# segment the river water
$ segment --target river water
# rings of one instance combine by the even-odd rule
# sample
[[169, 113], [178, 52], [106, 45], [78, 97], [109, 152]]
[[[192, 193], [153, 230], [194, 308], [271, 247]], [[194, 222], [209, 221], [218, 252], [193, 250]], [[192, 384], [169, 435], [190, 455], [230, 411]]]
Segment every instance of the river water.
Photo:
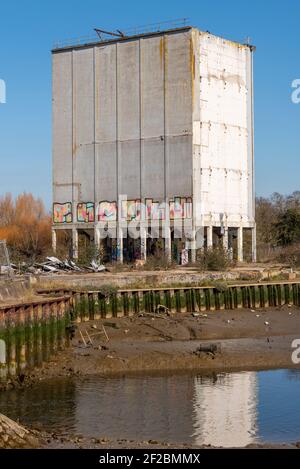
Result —
[[92, 377], [82, 380], [64, 379], [42, 383], [31, 388], [0, 393], [0, 412], [26, 425], [63, 434], [78, 434], [87, 437], [107, 437], [112, 439], [123, 438], [141, 441], [151, 439], [174, 443], [205, 444], [228, 446], [243, 446], [256, 442], [291, 442], [300, 441], [300, 370], [277, 370], [273, 371], [226, 373], [222, 373], [211, 376], [192, 375], [142, 376], [110, 378]]

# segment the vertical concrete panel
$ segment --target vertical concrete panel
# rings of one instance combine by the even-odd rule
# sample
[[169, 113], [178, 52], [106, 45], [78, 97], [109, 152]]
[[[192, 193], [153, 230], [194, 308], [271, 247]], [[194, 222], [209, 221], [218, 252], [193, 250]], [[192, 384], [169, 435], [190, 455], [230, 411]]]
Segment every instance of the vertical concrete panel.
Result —
[[255, 200], [254, 177], [254, 137], [253, 135], [254, 131], [253, 112], [254, 114], [253, 104], [254, 100], [253, 99], [253, 53], [248, 47], [246, 58], [246, 74], [247, 96], [247, 116], [248, 150], [248, 170], [249, 174], [248, 183], [248, 217], [254, 221], [255, 217]]
[[191, 46], [191, 31], [178, 34], [170, 35], [165, 36], [166, 83], [166, 133], [168, 136], [187, 135], [192, 135], [192, 68], [190, 48]]
[[73, 150], [74, 192], [73, 196], [75, 205], [79, 202], [94, 201], [94, 133], [95, 129], [94, 120], [94, 57], [93, 48], [73, 51]]
[[142, 111], [141, 126], [141, 134], [143, 139], [164, 136], [164, 36], [141, 39], [141, 107]]
[[164, 113], [164, 36], [158, 37], [141, 39], [141, 127], [141, 152], [142, 150], [141, 161], [142, 181], [141, 185], [142, 197], [163, 200], [165, 196], [165, 170], [164, 147], [165, 143], [164, 138], [164, 122], [165, 118]]
[[96, 144], [95, 167], [95, 192], [96, 204], [103, 200], [107, 200], [112, 201], [117, 199], [117, 122], [116, 75], [117, 66], [116, 57], [116, 44], [102, 46], [95, 49], [95, 126]]
[[192, 108], [193, 130], [193, 187], [192, 191], [193, 199], [193, 219], [195, 227], [203, 226], [203, 221], [201, 215], [201, 210], [203, 202], [201, 199], [201, 145], [201, 112], [200, 89], [200, 52], [199, 35], [198, 30], [193, 29], [191, 34], [190, 51], [192, 66]]
[[96, 204], [103, 200], [112, 201], [117, 201], [117, 172], [116, 141], [112, 142], [108, 142], [96, 144]]
[[161, 140], [161, 137], [156, 138], [146, 139], [142, 141], [142, 197], [147, 198], [152, 198], [158, 201], [163, 201], [165, 198], [165, 180], [164, 151], [164, 140]]
[[119, 43], [117, 47], [117, 108], [118, 130], [118, 188], [119, 194], [124, 194], [131, 198], [140, 198], [140, 132], [140, 74], [139, 59], [140, 55], [139, 44], [139, 40], [123, 43]]
[[247, 70], [246, 63], [248, 47], [205, 33], [199, 33], [200, 41], [200, 111], [201, 121], [200, 125], [201, 185], [201, 197], [204, 201], [202, 213], [208, 222], [212, 215], [214, 224], [219, 224], [221, 213], [227, 214], [227, 225], [237, 225], [242, 219], [245, 224], [251, 222], [249, 216], [249, 199], [248, 180], [252, 178], [251, 169], [249, 176], [248, 151], [247, 105]]
[[193, 160], [192, 157], [192, 77], [193, 69], [190, 50], [191, 44], [191, 32], [184, 32], [184, 33], [165, 36], [165, 113], [166, 139], [165, 143], [166, 147], [166, 192], [168, 197], [172, 197], [178, 195], [192, 195]]
[[111, 45], [107, 45], [95, 48], [95, 128], [96, 142], [111, 142], [116, 140], [116, 56], [116, 44]]
[[140, 105], [139, 82], [139, 40], [127, 42], [118, 44], [117, 59], [118, 60], [117, 67], [118, 72], [117, 77], [118, 109], [118, 137], [120, 141], [140, 139]]
[[52, 59], [52, 83], [53, 105], [53, 202], [63, 203], [72, 201], [72, 52], [63, 52], [65, 53], [53, 54]]
[[118, 169], [119, 177], [118, 186], [119, 194], [126, 195], [128, 199], [140, 199], [140, 141], [137, 139], [133, 140], [123, 141], [119, 142], [118, 159]]

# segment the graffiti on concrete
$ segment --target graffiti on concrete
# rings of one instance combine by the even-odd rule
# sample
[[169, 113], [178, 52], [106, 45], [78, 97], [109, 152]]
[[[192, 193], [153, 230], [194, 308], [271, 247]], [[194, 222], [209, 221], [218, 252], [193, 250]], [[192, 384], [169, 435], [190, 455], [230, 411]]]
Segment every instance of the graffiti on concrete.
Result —
[[124, 220], [130, 221], [134, 220], [139, 221], [141, 217], [141, 204], [140, 200], [122, 200], [121, 207], [121, 219]]
[[77, 221], [79, 222], [83, 222], [87, 223], [96, 221], [95, 220], [94, 211], [94, 203], [92, 202], [88, 202], [84, 203], [79, 203], [77, 206]]
[[[174, 199], [169, 201], [169, 212], [171, 220], [188, 219], [192, 218], [192, 197], [174, 197]], [[163, 201], [162, 203], [153, 201], [153, 199], [145, 199], [146, 209], [146, 219], [151, 220], [166, 220], [166, 205]]]
[[[169, 212], [170, 220], [192, 219], [192, 197], [175, 197], [169, 201], [169, 206], [162, 202], [155, 201], [149, 198], [145, 200], [145, 206], [138, 200], [121, 200], [121, 209], [120, 220], [125, 221], [139, 221], [145, 216], [145, 220], [158, 221], [166, 220], [168, 210]], [[98, 204], [97, 211], [96, 221], [108, 222], [117, 221], [118, 215], [117, 201], [102, 201]], [[70, 202], [62, 204], [54, 202], [53, 209], [53, 217], [54, 223], [72, 223], [72, 204]], [[93, 202], [82, 202], [77, 205], [77, 222], [90, 223], [95, 221], [95, 206]]]
[[53, 219], [54, 223], [72, 223], [72, 205], [71, 201], [66, 203], [54, 203], [53, 206]]
[[97, 220], [100, 221], [116, 221], [117, 219], [117, 203], [113, 201], [114, 202], [108, 201], [103, 201], [99, 203], [98, 209]]
[[192, 218], [192, 198], [190, 197], [175, 197], [173, 198], [175, 199], [170, 201], [170, 218], [171, 220], [182, 219], [188, 219]]
[[146, 219], [149, 220], [165, 220], [165, 210], [166, 206], [165, 203], [156, 202], [151, 199], [147, 199], [145, 200], [146, 210]]

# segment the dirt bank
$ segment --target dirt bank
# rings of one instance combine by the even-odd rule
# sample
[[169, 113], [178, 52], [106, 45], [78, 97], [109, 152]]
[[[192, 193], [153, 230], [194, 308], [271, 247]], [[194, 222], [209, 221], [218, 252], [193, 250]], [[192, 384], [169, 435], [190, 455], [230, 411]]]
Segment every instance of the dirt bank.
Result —
[[[71, 347], [66, 351], [58, 353], [52, 360], [22, 379], [23, 383], [28, 384], [53, 377], [76, 375], [83, 376], [93, 374], [121, 374], [133, 372], [148, 372], [198, 370], [210, 372], [226, 370], [236, 370], [297, 367], [291, 361], [292, 350], [291, 345], [294, 338], [300, 338], [300, 309], [293, 307], [279, 307], [266, 310], [248, 310], [213, 312], [194, 315], [189, 313], [172, 315], [158, 314], [86, 322], [77, 325]], [[93, 340], [91, 346], [88, 336]], [[104, 333], [103, 325], [108, 338]]]

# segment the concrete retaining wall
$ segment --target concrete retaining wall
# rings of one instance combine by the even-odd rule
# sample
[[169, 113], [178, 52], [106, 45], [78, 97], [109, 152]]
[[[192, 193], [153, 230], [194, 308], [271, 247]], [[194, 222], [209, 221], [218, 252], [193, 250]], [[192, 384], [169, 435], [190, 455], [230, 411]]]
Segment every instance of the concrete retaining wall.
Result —
[[25, 279], [15, 279], [14, 277], [14, 280], [0, 279], [0, 302], [12, 298], [15, 300], [21, 297], [26, 295], [27, 292], [29, 287], [29, 280]]

